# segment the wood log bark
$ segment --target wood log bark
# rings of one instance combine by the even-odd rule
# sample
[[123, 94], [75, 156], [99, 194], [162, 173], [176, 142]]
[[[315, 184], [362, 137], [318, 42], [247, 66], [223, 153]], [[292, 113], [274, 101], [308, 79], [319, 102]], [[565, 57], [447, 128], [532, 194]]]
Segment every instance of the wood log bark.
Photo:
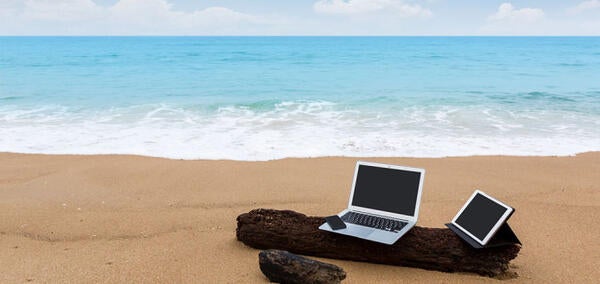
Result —
[[303, 214], [288, 210], [256, 209], [238, 216], [236, 234], [238, 240], [251, 247], [259, 249], [277, 249], [299, 254], [330, 258], [392, 265], [405, 266], [448, 272], [471, 272], [492, 277], [507, 275], [509, 261], [515, 258], [520, 250], [521, 246], [517, 244], [491, 248], [479, 249], [474, 249], [464, 242], [449, 229], [441, 228], [427, 228], [416, 226], [393, 245], [387, 245], [324, 231], [317, 228], [325, 222], [323, 217], [309, 217]]
[[335, 265], [310, 259], [281, 250], [267, 250], [259, 252], [259, 261], [260, 269], [271, 282], [295, 284], [331, 284], [340, 283], [346, 276], [344, 270]]

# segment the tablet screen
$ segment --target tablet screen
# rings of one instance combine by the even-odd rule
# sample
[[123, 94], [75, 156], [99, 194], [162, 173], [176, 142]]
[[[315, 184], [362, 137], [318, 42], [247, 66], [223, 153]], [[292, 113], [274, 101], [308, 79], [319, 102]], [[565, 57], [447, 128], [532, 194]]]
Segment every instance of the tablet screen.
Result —
[[501, 220], [507, 217], [509, 212], [506, 211], [513, 210], [509, 207], [506, 207], [491, 199], [479, 192], [478, 191], [462, 211], [455, 219], [454, 223], [458, 225], [482, 242], [487, 240], [485, 239]]

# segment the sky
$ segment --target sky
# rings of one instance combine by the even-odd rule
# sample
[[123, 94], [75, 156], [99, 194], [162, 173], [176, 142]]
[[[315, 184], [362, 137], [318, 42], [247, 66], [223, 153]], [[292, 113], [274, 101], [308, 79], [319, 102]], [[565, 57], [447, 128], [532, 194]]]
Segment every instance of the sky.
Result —
[[507, 1], [479, 0], [0, 0], [0, 35], [600, 35], [600, 0], [517, 0]]

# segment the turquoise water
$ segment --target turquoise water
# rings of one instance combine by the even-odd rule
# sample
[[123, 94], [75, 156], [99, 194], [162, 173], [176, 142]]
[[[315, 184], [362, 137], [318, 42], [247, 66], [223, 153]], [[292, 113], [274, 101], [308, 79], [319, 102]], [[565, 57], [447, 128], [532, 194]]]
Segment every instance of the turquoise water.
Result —
[[0, 151], [36, 153], [123, 153], [178, 158], [192, 158], [254, 160], [338, 155], [353, 156], [452, 156], [490, 154], [531, 155], [567, 155], [600, 148], [600, 37], [0, 37]]

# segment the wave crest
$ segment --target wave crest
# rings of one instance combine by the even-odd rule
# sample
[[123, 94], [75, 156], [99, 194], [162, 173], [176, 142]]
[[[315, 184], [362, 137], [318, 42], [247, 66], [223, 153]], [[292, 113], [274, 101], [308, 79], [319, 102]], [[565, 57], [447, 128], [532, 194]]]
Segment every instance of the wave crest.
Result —
[[[320, 100], [305, 100], [289, 101], [266, 100], [240, 104], [224, 104], [211, 107], [187, 105], [153, 104], [103, 109], [75, 109], [63, 106], [49, 106], [26, 109], [6, 106], [0, 107], [0, 123], [4, 132], [0, 139], [0, 151], [36, 153], [97, 154], [135, 154], [173, 158], [205, 159], [265, 160], [289, 157], [344, 156], [398, 156], [431, 157], [493, 154], [526, 155], [567, 155], [580, 152], [600, 150], [600, 136], [596, 131], [600, 126], [600, 119], [596, 115], [556, 110], [519, 111], [498, 107], [475, 105], [452, 106], [448, 105], [411, 106], [386, 108], [374, 107], [366, 102], [345, 104]], [[379, 98], [373, 101], [378, 107], [388, 99]]]

